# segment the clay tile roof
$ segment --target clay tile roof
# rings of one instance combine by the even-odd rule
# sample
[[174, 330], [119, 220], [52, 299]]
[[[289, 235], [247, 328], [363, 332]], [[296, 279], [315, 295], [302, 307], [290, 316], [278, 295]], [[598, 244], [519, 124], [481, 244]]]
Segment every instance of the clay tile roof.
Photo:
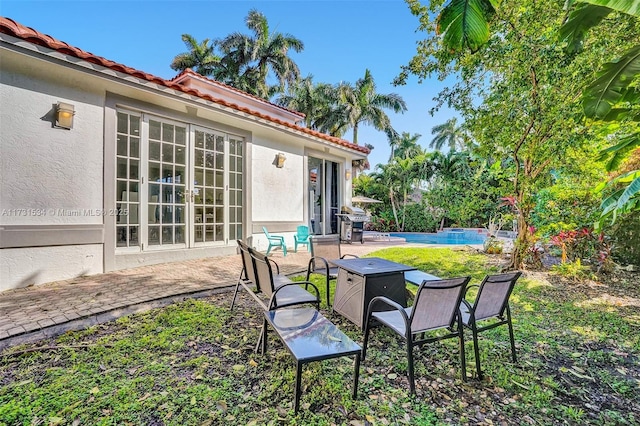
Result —
[[[164, 79], [87, 52], [47, 35], [43, 34], [32, 28], [22, 25], [11, 19], [4, 17], [0, 17], [0, 32], [21, 39], [30, 43], [46, 47], [66, 55], [76, 57], [97, 65], [144, 80], [204, 99], [214, 103], [240, 111], [251, 115], [335, 144], [366, 154], [370, 152], [368, 148], [354, 144], [343, 139], [293, 124], [254, 110], [200, 92], [173, 82], [177, 77], [171, 80]], [[250, 97], [255, 97], [232, 87], [236, 91]], [[193, 74], [200, 75], [190, 70], [189, 70]], [[226, 85], [216, 82], [222, 86]]]
[[169, 81], [173, 82], [179, 79], [185, 75], [192, 75], [198, 78], [204, 79], [213, 84], [224, 88], [231, 91], [241, 94], [245, 96], [259, 101], [273, 106], [304, 118], [306, 114], [296, 111], [287, 108], [273, 103], [261, 98], [238, 89], [234, 87], [197, 73], [190, 68], [187, 68]]

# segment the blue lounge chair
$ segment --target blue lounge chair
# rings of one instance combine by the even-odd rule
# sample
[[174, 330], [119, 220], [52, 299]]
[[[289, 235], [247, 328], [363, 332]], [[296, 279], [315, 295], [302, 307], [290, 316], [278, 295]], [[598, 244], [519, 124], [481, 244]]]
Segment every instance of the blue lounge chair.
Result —
[[271, 249], [275, 247], [280, 247], [283, 251], [283, 255], [286, 256], [287, 252], [285, 241], [283, 236], [271, 235], [265, 227], [262, 228], [267, 238], [269, 245], [266, 254], [267, 255], [269, 254]]
[[308, 251], [310, 249], [309, 232], [309, 227], [304, 225], [297, 226], [297, 233], [294, 237], [294, 241], [295, 243], [294, 248], [294, 252], [297, 252], [298, 245], [306, 245]]

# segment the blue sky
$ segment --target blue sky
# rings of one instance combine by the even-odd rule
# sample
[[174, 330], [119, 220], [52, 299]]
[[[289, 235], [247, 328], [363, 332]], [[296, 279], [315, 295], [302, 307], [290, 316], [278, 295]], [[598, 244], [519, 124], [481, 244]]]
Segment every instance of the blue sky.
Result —
[[[419, 143], [426, 149], [432, 138], [431, 129], [454, 115], [452, 111], [442, 110], [432, 117], [428, 112], [435, 104], [433, 99], [444, 85], [436, 79], [418, 84], [416, 77], [410, 78], [406, 86], [393, 87], [391, 81], [416, 52], [416, 44], [425, 34], [416, 32], [419, 23], [402, 0], [369, 0], [335, 1], [313, 0], [284, 1], [276, 0], [240, 1], [205, 0], [196, 1], [144, 0], [57, 0], [53, 1], [1, 0], [0, 14], [74, 46], [134, 68], [168, 79], [176, 75], [169, 65], [174, 56], [187, 50], [180, 37], [185, 32], [199, 40], [221, 38], [235, 31], [249, 34], [243, 20], [250, 9], [255, 8], [267, 16], [271, 31], [291, 34], [305, 42], [304, 51], [291, 55], [298, 65], [303, 76], [313, 74], [315, 82], [336, 83], [343, 81], [353, 83], [364, 75], [366, 68], [371, 70], [379, 93], [398, 93], [405, 101], [409, 110], [403, 114], [388, 113], [396, 131], [422, 134]], [[360, 129], [358, 139], [360, 144], [369, 143], [376, 146], [369, 158], [372, 166], [388, 161], [390, 151], [386, 134], [367, 127]], [[344, 138], [351, 141], [352, 135], [348, 132]]]

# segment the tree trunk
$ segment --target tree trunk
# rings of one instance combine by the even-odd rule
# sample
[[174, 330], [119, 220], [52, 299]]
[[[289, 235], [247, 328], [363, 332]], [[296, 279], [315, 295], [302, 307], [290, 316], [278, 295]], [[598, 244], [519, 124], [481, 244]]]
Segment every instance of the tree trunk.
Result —
[[402, 215], [402, 221], [400, 229], [400, 232], [404, 232], [404, 227], [406, 219], [407, 197], [407, 192], [405, 189], [404, 193], [404, 197]]
[[517, 216], [518, 231], [511, 256], [510, 263], [506, 269], [511, 270], [522, 269], [526, 252], [529, 248], [529, 235], [528, 224], [520, 211]]
[[[529, 215], [530, 209], [526, 207], [524, 202], [525, 194], [523, 189], [519, 188], [517, 191], [517, 203], [515, 211], [516, 212], [517, 228], [518, 226], [516, 241], [515, 239], [510, 263], [506, 269], [511, 270], [522, 269], [527, 254], [534, 242], [532, 238], [533, 234], [529, 230]], [[516, 185], [520, 186], [518, 181], [516, 181]]]
[[399, 224], [396, 206], [395, 207], [395, 202], [392, 189], [390, 189], [390, 199], [393, 213], [396, 224], [397, 231], [399, 231]]

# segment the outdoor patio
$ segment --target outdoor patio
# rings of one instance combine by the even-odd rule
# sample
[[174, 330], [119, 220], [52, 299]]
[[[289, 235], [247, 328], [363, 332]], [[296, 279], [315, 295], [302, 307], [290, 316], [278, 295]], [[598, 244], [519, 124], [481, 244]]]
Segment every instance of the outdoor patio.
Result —
[[[159, 264], [72, 279], [0, 293], [0, 349], [10, 346], [56, 335], [69, 330], [75, 330], [114, 319], [129, 314], [146, 310], [188, 298], [204, 297], [217, 292], [230, 290], [237, 280], [242, 266], [239, 254], [229, 256]], [[276, 259], [283, 273], [290, 274], [306, 270], [310, 254], [302, 247], [297, 253], [290, 249], [286, 257], [278, 250], [272, 252], [271, 257]], [[407, 245], [403, 240], [396, 239], [389, 241], [368, 241], [364, 244], [343, 245], [343, 250], [360, 256], [381, 248], [397, 245]]]

